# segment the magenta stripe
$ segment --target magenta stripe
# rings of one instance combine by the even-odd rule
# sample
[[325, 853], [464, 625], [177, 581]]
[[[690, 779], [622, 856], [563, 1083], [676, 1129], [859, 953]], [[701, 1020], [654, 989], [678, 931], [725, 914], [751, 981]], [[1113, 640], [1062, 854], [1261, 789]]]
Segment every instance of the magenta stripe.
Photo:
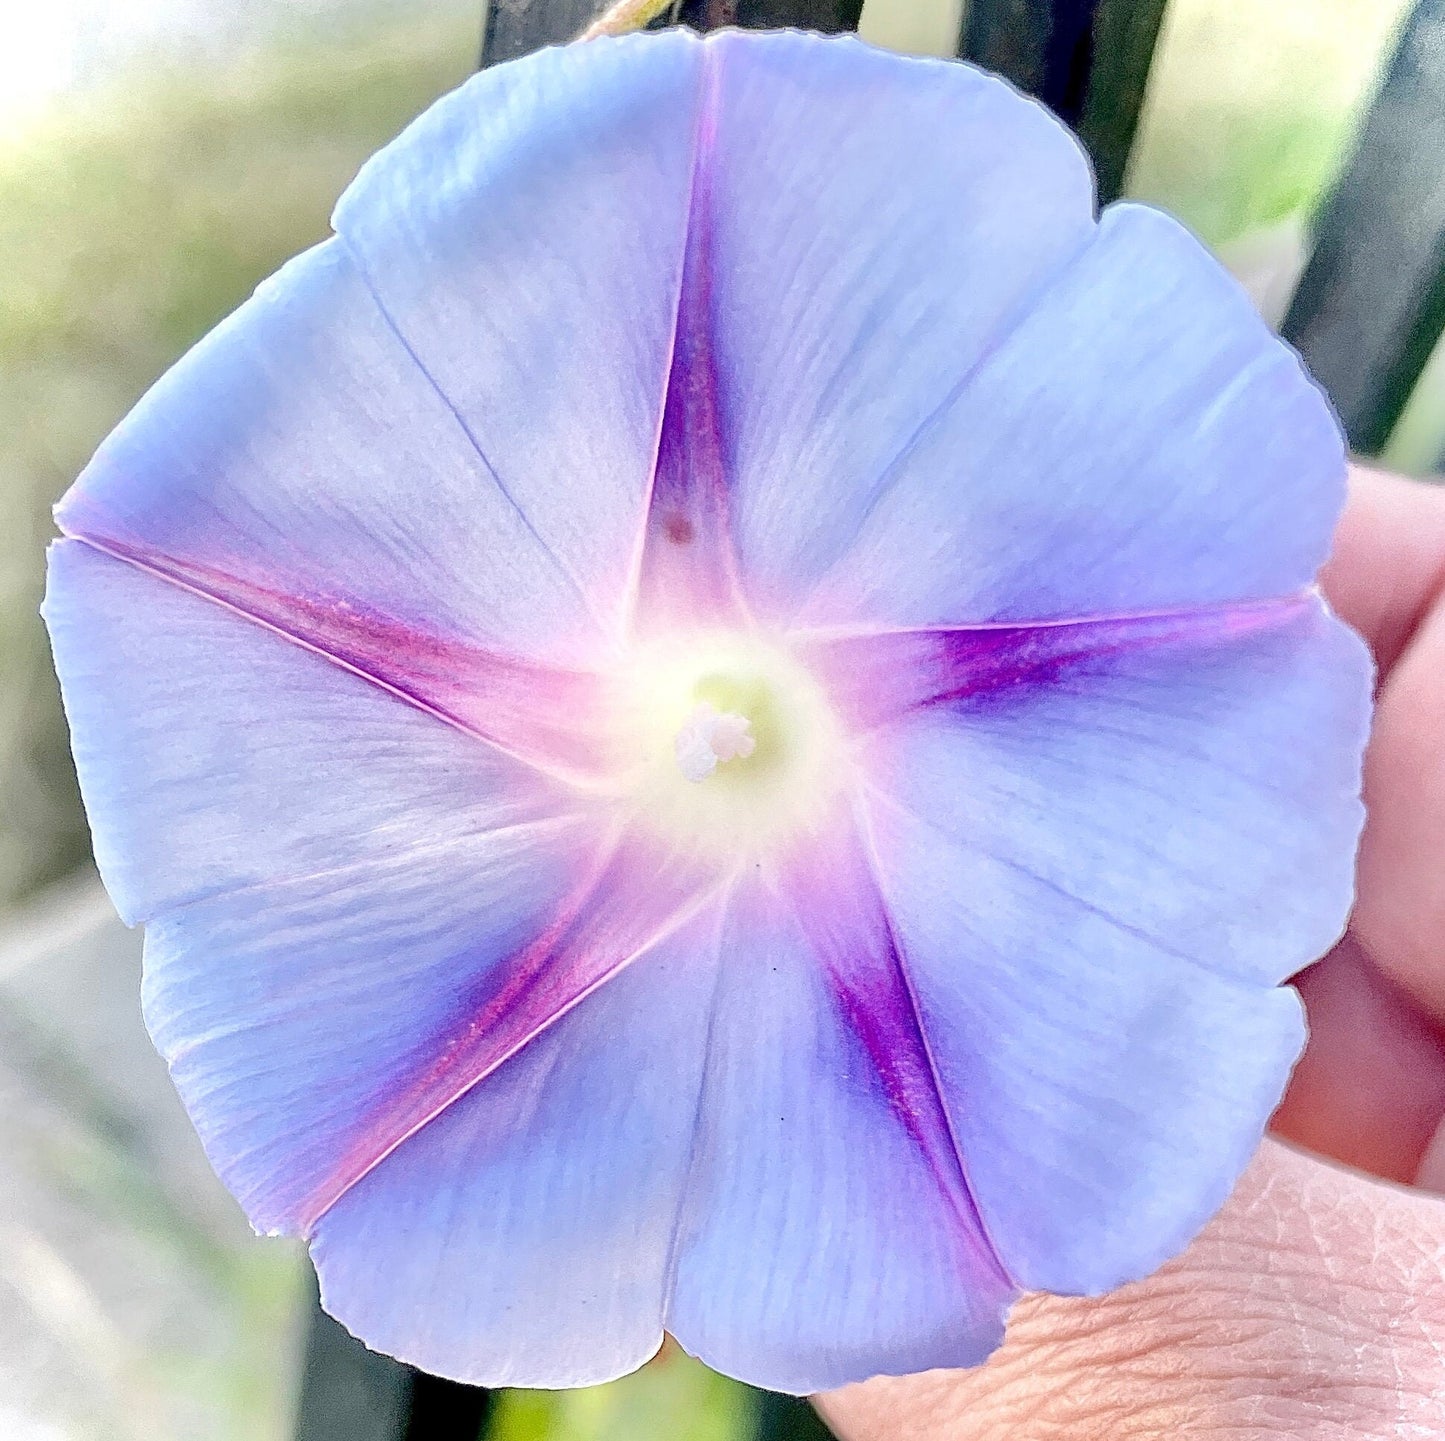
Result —
[[[631, 962], [697, 914], [715, 890], [715, 880], [634, 838], [604, 844], [587, 874], [559, 906], [556, 916], [537, 938], [501, 964], [488, 966], [485, 980], [459, 999], [454, 1022], [416, 1057], [415, 1069], [389, 1084], [385, 1101], [365, 1120], [351, 1144], [336, 1157], [326, 1176], [298, 1206], [295, 1221], [307, 1235], [342, 1195], [416, 1133]], [[458, 957], [458, 972], [467, 970], [467, 957]]]
[[376, 610], [357, 600], [320, 592], [297, 594], [216, 568], [149, 551], [119, 541], [80, 534], [72, 538], [177, 585], [261, 625], [549, 773], [584, 781], [606, 772], [603, 742], [587, 719], [597, 714], [603, 681], [591, 673], [562, 669], [444, 636]]
[[1105, 668], [1124, 657], [1144, 651], [1201, 652], [1297, 622], [1315, 604], [1308, 594], [1171, 613], [1097, 618], [1073, 622], [904, 630], [799, 638], [797, 652], [827, 686], [835, 707], [853, 731], [868, 731], [923, 708], [944, 705], [963, 710]]
[[801, 924], [835, 995], [840, 1015], [859, 1044], [866, 1070], [899, 1123], [919, 1150], [980, 1261], [1008, 1285], [1012, 1284], [987, 1236], [967, 1179], [965, 1158], [961, 1155], [907, 976], [906, 963], [853, 818], [840, 815], [825, 839], [810, 840], [788, 863], [788, 879]]
[[716, 140], [719, 51], [709, 51], [704, 62], [693, 184], [673, 346], [639, 567], [636, 625], [643, 633], [656, 629], [659, 623], [721, 623], [741, 617], [743, 610], [732, 531], [730, 486], [727, 472], [713, 344], [715, 321], [711, 261], [711, 190], [710, 157]]

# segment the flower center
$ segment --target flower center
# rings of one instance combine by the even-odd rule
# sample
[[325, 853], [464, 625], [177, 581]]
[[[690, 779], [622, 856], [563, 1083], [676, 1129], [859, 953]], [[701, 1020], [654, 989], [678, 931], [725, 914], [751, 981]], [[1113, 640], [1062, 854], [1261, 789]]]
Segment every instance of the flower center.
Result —
[[678, 766], [685, 778], [698, 784], [713, 773], [719, 763], [752, 755], [756, 746], [749, 719], [730, 711], [720, 712], [710, 701], [700, 701], [677, 734], [674, 745]]
[[782, 643], [747, 634], [707, 633], [671, 637], [640, 650], [624, 669], [619, 685], [617, 722], [625, 753], [631, 755], [626, 784], [640, 821], [678, 849], [714, 856], [721, 863], [751, 859], [795, 833], [817, 825], [846, 773], [845, 743], [822, 688]]

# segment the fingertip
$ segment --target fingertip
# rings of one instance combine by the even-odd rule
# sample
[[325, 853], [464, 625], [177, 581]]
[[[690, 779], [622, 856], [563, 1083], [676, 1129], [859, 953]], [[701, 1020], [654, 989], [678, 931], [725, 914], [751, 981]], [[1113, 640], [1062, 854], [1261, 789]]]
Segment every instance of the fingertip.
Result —
[[1388, 672], [1403, 651], [1417, 625], [1445, 589], [1445, 488], [1356, 465], [1351, 468], [1348, 502], [1335, 533], [1331, 554], [1320, 575], [1321, 585], [1335, 612], [1366, 639], [1382, 674]]
[[1445, 1116], [1445, 1050], [1439, 1035], [1406, 994], [1374, 965], [1352, 934], [1295, 981], [1307, 1009], [1310, 1038], [1271, 1126], [1275, 1133], [1308, 1150], [1393, 1181], [1408, 1183], [1415, 1178], [1431, 1138]]
[[1358, 896], [1353, 925], [1362, 943], [1383, 970], [1414, 996], [1436, 1020], [1445, 1024], [1445, 871], [1439, 860], [1445, 853], [1445, 766], [1441, 762], [1440, 738], [1445, 732], [1445, 604], [1440, 605], [1419, 625], [1380, 692], [1364, 772], [1364, 794], [1368, 816], [1358, 863]]

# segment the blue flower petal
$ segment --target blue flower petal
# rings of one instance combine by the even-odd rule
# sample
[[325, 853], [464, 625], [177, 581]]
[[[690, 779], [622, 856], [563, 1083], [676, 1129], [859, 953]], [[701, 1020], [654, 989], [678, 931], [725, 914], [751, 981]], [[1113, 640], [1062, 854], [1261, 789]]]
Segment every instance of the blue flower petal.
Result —
[[846, 816], [824, 857], [790, 883], [740, 884], [720, 936], [721, 955], [688, 1196], [681, 1220], [675, 1288], [667, 1326], [683, 1346], [720, 1370], [780, 1391], [807, 1393], [869, 1376], [979, 1363], [998, 1345], [1015, 1288], [1003, 1274], [978, 1223], [873, 883], [850, 854]]
[[[584, 598], [528, 526], [449, 408], [389, 326], [345, 251], [335, 239], [293, 260], [170, 371], [111, 435], [56, 511], [61, 528], [216, 594], [305, 603], [312, 618], [391, 622], [535, 655], [564, 657], [594, 631]], [[610, 492], [599, 487], [595, 504], [605, 506]]]
[[636, 1368], [660, 1345], [678, 1205], [690, 1151], [713, 971], [706, 924], [659, 945], [578, 1005], [351, 1187], [319, 1221], [313, 1246], [325, 1306], [368, 1343], [440, 1374], [487, 1385], [570, 1386], [600, 1383]]
[[959, 63], [904, 60], [851, 38], [723, 34], [706, 43], [715, 78], [710, 121], [699, 156], [700, 184], [708, 202], [693, 222], [706, 230], [714, 355], [727, 468], [735, 490], [735, 525], [746, 578], [759, 600], [785, 610], [847, 546], [894, 454], [947, 398], [956, 382], [984, 362], [1036, 299], [1088, 242], [1094, 231], [1092, 182], [1081, 149], [1062, 126], [1003, 82]]
[[696, 141], [702, 45], [686, 32], [557, 48], [483, 73], [440, 102], [365, 166], [336, 209], [333, 222], [398, 333], [453, 407], [508, 495], [606, 621], [620, 621], [649, 490], [674, 332]]
[[1178, 1251], [1223, 1201], [1255, 1147], [1304, 1037], [1295, 993], [1269, 987], [1317, 958], [1341, 931], [1351, 893], [1351, 855], [1360, 824], [1357, 751], [1340, 737], [1364, 737], [1370, 670], [1360, 642], [1317, 604], [1287, 609], [1282, 623], [1219, 643], [1133, 648], [1078, 664], [1048, 684], [1010, 687], [927, 711], [879, 741], [891, 755], [868, 812], [873, 845], [983, 1222], [1005, 1265], [1022, 1285], [1062, 1292], [1095, 1292], [1144, 1275]]
[[[613, 1007], [646, 1009], [660, 1053], [650, 1052], [648, 1086], [676, 1099], [677, 1179], [660, 1205], [672, 1217], [695, 1106], [703, 1039], [687, 1037], [686, 1008], [703, 1012], [712, 988], [710, 967], [664, 973], [648, 1003], [618, 973], [688, 922], [705, 892], [695, 869], [614, 838], [610, 828], [521, 763], [224, 608], [76, 541], [54, 547], [47, 613], [64, 674], [80, 769], [107, 882], [130, 916], [148, 918], [144, 996], [147, 1021], [218, 1172], [261, 1231], [310, 1234], [375, 1170], [425, 1175], [428, 1156], [452, 1134], [451, 1112], [488, 1088], [491, 1075], [555, 1063], [518, 1058], [553, 1054], [548, 1032], [600, 986], [619, 995], [564, 1028], [566, 1047], [621, 1045]], [[591, 1365], [560, 1332], [545, 1375], [564, 1385], [568, 1366]], [[659, 1327], [664, 1285], [655, 1280], [636, 1324]], [[396, 1246], [425, 1248], [399, 1219]], [[478, 1366], [496, 1354], [473, 1333]], [[570, 1244], [606, 1243], [579, 1232]]]
[[410, 849], [483, 841], [496, 828], [567, 812], [566, 794], [536, 771], [346, 670], [213, 602], [74, 540], [52, 545], [45, 614], [55, 651], [76, 759], [102, 876], [123, 918], [132, 924], [214, 895], [393, 859]]
[[1119, 205], [1105, 213], [1094, 243], [1033, 300], [1032, 308], [917, 433], [894, 432], [895, 458], [875, 486], [860, 530], [805, 610], [811, 620], [911, 624], [1042, 620], [1128, 613], [1288, 594], [1309, 585], [1324, 558], [1345, 493], [1344, 445], [1327, 403], [1291, 350], [1270, 333], [1238, 286], [1176, 221], [1140, 206]]
[[588, 853], [556, 792], [531, 770], [334, 665], [195, 595], [72, 540], [53, 547], [47, 609], [101, 872], [124, 917], [149, 920], [144, 989], [147, 1020], [216, 1167], [261, 1231], [297, 1231], [308, 1218], [306, 1208], [383, 1101], [434, 1060], [508, 958], [543, 930]]
[[376, 1156], [398, 1145], [411, 1125], [468, 1082], [437, 1074], [459, 1046], [458, 1038], [510, 979], [510, 966], [547, 927], [568, 888], [578, 837], [564, 822], [539, 820], [497, 830], [488, 836], [396, 848], [390, 855], [193, 902], [149, 924], [146, 935], [143, 998], [147, 1024], [218, 1173], [261, 1233], [303, 1234]]

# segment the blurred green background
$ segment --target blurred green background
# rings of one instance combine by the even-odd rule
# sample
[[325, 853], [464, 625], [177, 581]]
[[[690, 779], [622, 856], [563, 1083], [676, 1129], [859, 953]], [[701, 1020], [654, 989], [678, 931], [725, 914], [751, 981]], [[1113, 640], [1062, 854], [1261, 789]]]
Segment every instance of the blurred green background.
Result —
[[[283, 259], [324, 235], [331, 203], [367, 155], [473, 67], [481, 30], [480, 6], [454, 0], [251, 5], [220, 34], [168, 38], [166, 14], [151, 2], [140, 40], [91, 45], [78, 84], [36, 84], [37, 6], [0, 3], [0, 880], [0, 1109], [12, 1118], [0, 1131], [14, 1174], [0, 1185], [0, 1430], [7, 1441], [143, 1437], [274, 1441], [287, 1433], [298, 1356], [297, 1255], [279, 1243], [254, 1241], [202, 1166], [138, 1032], [132, 952], [111, 956], [94, 883], [43, 631], [36, 616], [51, 506], [105, 433], [157, 375]], [[1175, 212], [1220, 251], [1270, 315], [1278, 315], [1307, 252], [1310, 217], [1331, 182], [1406, 0], [1171, 0], [1128, 189]], [[738, 1388], [669, 1352], [635, 1378], [586, 1393], [508, 1395], [497, 1433], [506, 1441], [735, 1441], [748, 1432]], [[960, 22], [956, 0], [868, 0], [864, 34], [903, 50], [949, 52]], [[1386, 454], [1408, 470], [1428, 467], [1445, 433], [1445, 359], [1430, 369]], [[71, 937], [68, 965], [52, 965], [55, 935]], [[108, 9], [71, 0], [79, 20]]]

